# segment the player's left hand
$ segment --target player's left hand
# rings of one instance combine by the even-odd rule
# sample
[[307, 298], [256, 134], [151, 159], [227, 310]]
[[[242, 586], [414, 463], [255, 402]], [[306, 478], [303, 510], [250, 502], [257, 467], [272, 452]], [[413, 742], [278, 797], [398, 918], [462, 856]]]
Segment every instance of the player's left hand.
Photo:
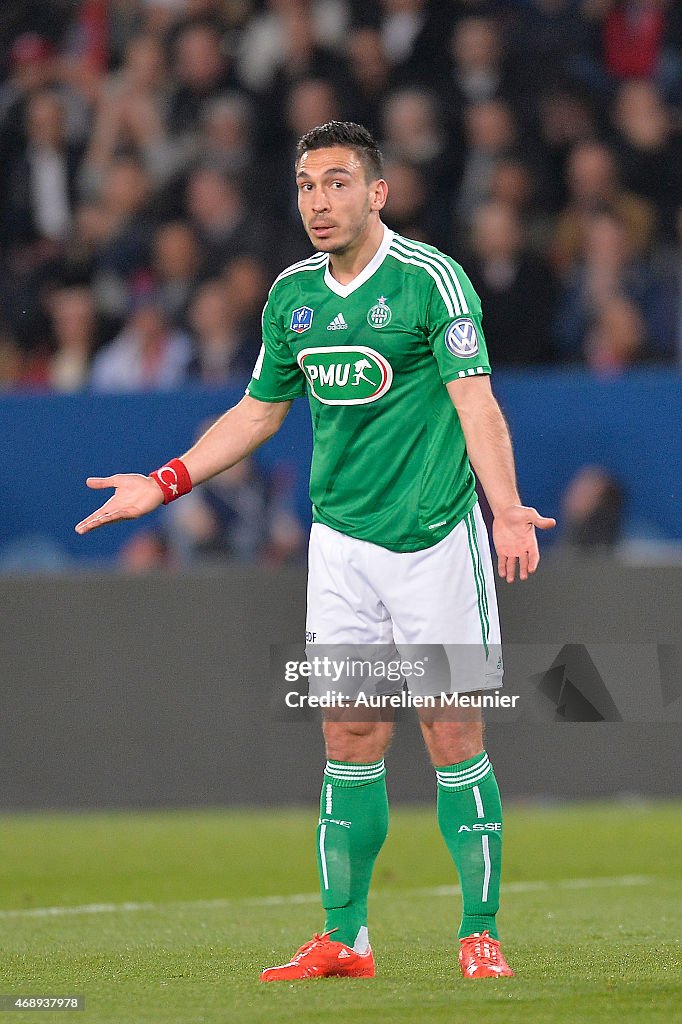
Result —
[[529, 574], [536, 571], [540, 557], [535, 529], [550, 529], [556, 526], [556, 520], [539, 514], [535, 508], [522, 506], [509, 506], [495, 516], [493, 523], [493, 537], [498, 559], [498, 574], [510, 583], [515, 581], [517, 560], [519, 567], [519, 579], [526, 580]]

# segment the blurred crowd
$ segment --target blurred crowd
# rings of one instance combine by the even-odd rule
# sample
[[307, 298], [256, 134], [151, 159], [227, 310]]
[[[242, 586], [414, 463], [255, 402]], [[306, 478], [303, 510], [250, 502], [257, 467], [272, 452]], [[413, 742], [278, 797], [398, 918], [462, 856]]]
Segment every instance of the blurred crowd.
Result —
[[260, 347], [260, 313], [271, 280], [284, 266], [311, 252], [296, 211], [291, 158], [297, 137], [315, 125], [337, 118], [361, 121], [377, 134], [386, 157], [390, 192], [384, 220], [401, 233], [435, 244], [464, 264], [483, 301], [485, 331], [493, 366], [574, 363], [608, 375], [642, 363], [682, 363], [682, 4], [665, 0], [53, 0], [4, 0], [0, 8], [0, 389], [129, 391], [172, 388], [192, 381], [215, 387], [244, 380]]

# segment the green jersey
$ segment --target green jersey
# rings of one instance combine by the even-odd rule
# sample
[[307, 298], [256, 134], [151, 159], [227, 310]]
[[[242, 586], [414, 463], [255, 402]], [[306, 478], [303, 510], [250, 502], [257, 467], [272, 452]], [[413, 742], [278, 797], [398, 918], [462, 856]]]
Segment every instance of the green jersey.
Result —
[[344, 286], [331, 277], [328, 254], [319, 253], [288, 268], [275, 280], [263, 313], [263, 345], [246, 393], [261, 401], [280, 402], [308, 394], [312, 413], [313, 447], [310, 488], [314, 520], [346, 534], [398, 552], [408, 552], [430, 547], [447, 535], [475, 504], [475, 485], [458, 416], [444, 384], [458, 378], [491, 373], [481, 324], [481, 302], [460, 265], [433, 247], [407, 239], [385, 228], [383, 241], [373, 259], [352, 282]]

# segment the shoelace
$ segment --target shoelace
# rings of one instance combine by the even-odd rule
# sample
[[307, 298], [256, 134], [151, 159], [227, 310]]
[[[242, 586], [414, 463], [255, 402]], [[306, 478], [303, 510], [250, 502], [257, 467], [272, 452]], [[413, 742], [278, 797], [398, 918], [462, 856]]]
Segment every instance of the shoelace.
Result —
[[488, 930], [478, 935], [469, 936], [460, 940], [463, 951], [465, 955], [474, 955], [493, 964], [498, 964], [499, 942], [491, 938]]
[[320, 935], [315, 933], [312, 939], [310, 940], [300, 948], [292, 959], [291, 963], [298, 963], [302, 958], [306, 956], [317, 946], [327, 944], [331, 941], [329, 936], [339, 929], [335, 928]]

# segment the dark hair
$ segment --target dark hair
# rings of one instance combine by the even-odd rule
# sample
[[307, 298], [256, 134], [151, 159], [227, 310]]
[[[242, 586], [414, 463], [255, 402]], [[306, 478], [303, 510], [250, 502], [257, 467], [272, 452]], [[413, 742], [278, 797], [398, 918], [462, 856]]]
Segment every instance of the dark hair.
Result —
[[363, 164], [369, 180], [383, 177], [383, 157], [375, 140], [369, 131], [363, 126], [353, 122], [331, 121], [312, 129], [301, 137], [296, 148], [296, 164], [307, 151], [336, 146], [343, 146], [354, 150]]

